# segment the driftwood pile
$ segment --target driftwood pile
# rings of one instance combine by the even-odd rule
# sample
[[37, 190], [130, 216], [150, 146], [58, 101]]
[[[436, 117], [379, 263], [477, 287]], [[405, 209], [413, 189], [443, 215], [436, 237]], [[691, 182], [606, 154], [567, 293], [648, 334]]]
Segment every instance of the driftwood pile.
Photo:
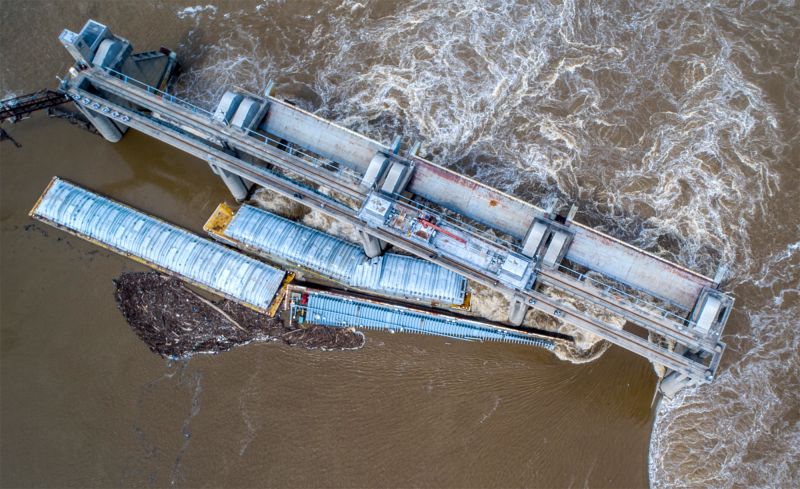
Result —
[[356, 331], [312, 325], [301, 328], [289, 326], [279, 317], [272, 318], [229, 300], [211, 301], [201, 296], [178, 279], [154, 272], [140, 273], [125, 273], [114, 281], [116, 288], [115, 294], [118, 306], [133, 331], [154, 352], [166, 358], [182, 358], [198, 353], [218, 353], [230, 350], [235, 346], [256, 341], [281, 341], [288, 345], [308, 348], [331, 349], [349, 349], [360, 348], [364, 343], [364, 335]]
[[62, 119], [91, 133], [99, 136], [100, 134], [98, 130], [90, 123], [88, 119], [80, 113], [62, 109], [58, 107], [52, 107], [47, 109], [47, 113], [49, 117]]

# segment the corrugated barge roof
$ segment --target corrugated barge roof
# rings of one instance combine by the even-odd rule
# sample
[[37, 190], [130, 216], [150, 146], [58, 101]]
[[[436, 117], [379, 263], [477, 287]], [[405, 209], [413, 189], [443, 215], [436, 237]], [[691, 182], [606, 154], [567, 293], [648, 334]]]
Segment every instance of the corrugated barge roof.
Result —
[[235, 214], [223, 232], [226, 237], [238, 241], [265, 253], [279, 257], [314, 270], [337, 281], [348, 282], [361, 262], [366, 258], [362, 251], [357, 246], [335, 237], [266, 211], [244, 204]]
[[243, 205], [223, 228], [214, 228], [212, 234], [226, 238], [235, 243], [241, 243], [259, 252], [297, 264], [352, 287], [387, 295], [452, 304], [462, 304], [465, 298], [467, 282], [462, 276], [433, 263], [414, 257], [392, 254], [369, 259], [359, 246], [253, 206]]
[[493, 341], [536, 346], [552, 350], [555, 346], [554, 341], [523, 332], [471, 320], [427, 312], [403, 306], [384, 304], [364, 299], [300, 287], [291, 287], [287, 296], [291, 319], [325, 326], [342, 327], [356, 327], [370, 329], [434, 335], [464, 340]]
[[30, 213], [31, 216], [157, 269], [174, 274], [192, 283], [259, 310], [267, 311], [283, 281], [284, 272], [247, 256], [102, 196], [55, 177]]

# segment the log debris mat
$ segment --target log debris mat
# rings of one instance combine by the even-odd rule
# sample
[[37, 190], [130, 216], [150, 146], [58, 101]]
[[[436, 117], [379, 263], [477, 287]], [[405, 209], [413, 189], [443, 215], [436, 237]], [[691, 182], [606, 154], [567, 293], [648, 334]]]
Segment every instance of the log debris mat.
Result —
[[353, 349], [362, 347], [365, 341], [363, 334], [354, 330], [311, 325], [300, 328], [288, 325], [278, 316], [273, 318], [226, 299], [211, 301], [201, 296], [181, 280], [154, 272], [123, 273], [115, 282], [116, 289], [115, 294], [118, 306], [134, 333], [154, 352], [166, 358], [183, 358], [198, 353], [218, 353], [230, 350], [235, 346], [256, 341], [281, 341], [287, 345], [315, 349]]

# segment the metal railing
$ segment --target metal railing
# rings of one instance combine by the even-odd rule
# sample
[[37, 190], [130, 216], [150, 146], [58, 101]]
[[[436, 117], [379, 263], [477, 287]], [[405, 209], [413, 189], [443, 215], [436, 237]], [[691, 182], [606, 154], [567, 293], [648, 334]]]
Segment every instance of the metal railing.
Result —
[[[176, 132], [185, 138], [205, 143], [206, 140], [195, 134], [187, 132], [180, 127], [161, 119], [155, 117], [149, 114], [133, 108], [126, 107], [119, 109], [123, 112], [113, 112], [105, 115], [111, 115], [116, 118], [118, 116], [126, 116], [125, 112], [131, 113], [146, 119], [150, 122], [167, 130]], [[302, 188], [317, 195], [320, 198], [332, 201], [336, 201], [331, 197], [322, 193], [317, 189], [305, 183], [294, 180], [288, 176], [262, 167], [260, 167], [259, 171], [270, 175], [291, 184]], [[76, 93], [77, 98], [72, 98], [76, 102], [83, 100], [87, 100], [80, 93]], [[122, 122], [126, 123], [129, 119], [121, 118]]]
[[[608, 293], [616, 294], [622, 297], [614, 297], [618, 299], [625, 299], [631, 302], [637, 306], [645, 306], [656, 310], [662, 317], [671, 319], [681, 325], [685, 324], [690, 327], [694, 327], [695, 323], [652, 302], [636, 296], [611, 285], [591, 277], [586, 274], [570, 268], [560, 263], [557, 269], [573, 276], [578, 280], [582, 282], [589, 282], [595, 287]], [[687, 309], [672, 303], [668, 303], [672, 306], [678, 307], [688, 312]]]
[[[560, 263], [557, 269], [568, 274], [583, 282], [589, 282], [594, 286], [608, 294], [616, 294], [618, 300], [626, 300], [639, 307], [651, 308], [663, 317], [670, 319], [683, 326], [693, 327], [695, 323], [681, 316], [658, 305], [654, 302], [634, 295], [619, 288], [596, 279], [586, 274], [570, 268]], [[446, 217], [439, 212], [424, 204], [398, 194], [391, 194], [396, 200], [432, 214], [446, 223], [460, 230], [492, 242], [510, 251], [521, 252], [521, 247], [515, 243], [510, 242], [485, 233], [467, 223]], [[677, 307], [684, 311], [689, 312], [686, 308], [667, 301], [670, 306]], [[602, 307], [601, 303], [597, 305]], [[662, 299], [652, 298], [656, 300]]]
[[[654, 297], [650, 300], [634, 295], [619, 288], [591, 277], [585, 273], [570, 268], [560, 263], [558, 269], [574, 277], [580, 281], [587, 281], [607, 293], [613, 293], [619, 295], [618, 299], [626, 299], [637, 306], [651, 308], [663, 317], [670, 319], [683, 326], [694, 327], [696, 323], [661, 306], [653, 301], [661, 301], [681, 310], [688, 314], [690, 310], [671, 301]], [[489, 241], [502, 247], [509, 251], [521, 253], [523, 249], [519, 244], [504, 240], [477, 228], [463, 221], [445, 216], [440, 212], [420, 202], [412, 200], [399, 194], [391, 194], [396, 200], [432, 214], [446, 223], [460, 230]]]
[[[403, 333], [409, 331], [415, 333], [446, 337], [458, 340], [483, 342], [483, 338], [472, 338], [433, 332], [426, 330], [409, 326], [401, 326], [383, 320], [369, 319], [370, 322], [380, 323], [385, 331], [393, 332], [395, 331]], [[322, 324], [325, 326], [345, 328], [349, 327], [371, 329], [378, 329], [374, 326], [369, 326], [361, 324], [362, 318], [358, 315], [350, 313], [335, 311], [316, 307], [314, 309], [324, 313], [334, 314], [338, 316], [343, 316], [352, 321], [352, 323], [344, 321], [339, 322], [335, 324], [328, 323]], [[294, 318], [298, 310], [308, 313], [309, 307], [292, 303], [290, 307], [290, 317]], [[306, 317], [304, 320], [311, 324], [319, 324]], [[396, 310], [395, 313], [405, 315], [404, 311]]]
[[[500, 329], [495, 330], [488, 326], [475, 326], [467, 325], [453, 318], [432, 318], [431, 322], [441, 322], [474, 331], [477, 336], [471, 336], [452, 334], [406, 325], [400, 325], [381, 319], [373, 318], [365, 318], [359, 315], [339, 310], [335, 310], [314, 306], [313, 310], [345, 318], [343, 321], [326, 321], [322, 323], [315, 323], [314, 318], [304, 317], [305, 321], [311, 324], [320, 324], [325, 326], [345, 328], [349, 327], [369, 329], [381, 329], [387, 331], [404, 333], [409, 332], [434, 336], [438, 336], [465, 341], [474, 341], [482, 343], [489, 341], [495, 341], [536, 346], [551, 350], [556, 346], [553, 341], [528, 335], [522, 331], [516, 332], [511, 332]], [[290, 318], [294, 319], [298, 311], [304, 311], [307, 317], [311, 307], [291, 302], [290, 307]], [[392, 314], [398, 314], [404, 316], [421, 317], [419, 313], [392, 308]], [[498, 336], [479, 337], [481, 331]], [[370, 324], [365, 322], [377, 323], [380, 325]]]
[[399, 202], [403, 203], [424, 211], [433, 215], [448, 225], [481, 239], [491, 242], [509, 251], [518, 253], [523, 250], [518, 244], [499, 238], [491, 233], [480, 229], [464, 221], [444, 215], [440, 210], [437, 210], [420, 202], [408, 198], [400, 194], [392, 193], [391, 196]]
[[[359, 173], [336, 162], [329, 160], [324, 160], [311, 154], [309, 150], [292, 142], [277, 140], [271, 137], [248, 128], [236, 128], [247, 135], [265, 144], [270, 144], [287, 149], [283, 150], [289, 155], [294, 156], [315, 168], [321, 168], [335, 174], [342, 175], [355, 182], [360, 182], [363, 176]], [[121, 80], [125, 83], [146, 91], [159, 97], [164, 102], [180, 107], [193, 113], [208, 118], [210, 122], [214, 122], [214, 113], [175, 96], [108, 67], [98, 67], [107, 73]], [[291, 152], [287, 151], [291, 143]]]

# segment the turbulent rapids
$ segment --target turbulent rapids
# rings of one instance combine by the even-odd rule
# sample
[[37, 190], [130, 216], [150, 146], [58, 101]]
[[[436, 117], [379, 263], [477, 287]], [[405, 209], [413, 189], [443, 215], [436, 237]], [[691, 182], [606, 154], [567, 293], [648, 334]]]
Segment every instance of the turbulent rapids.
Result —
[[[217, 101], [222, 87], [235, 83], [255, 91], [273, 77], [299, 105], [382, 140], [399, 133], [424, 135], [427, 148], [452, 167], [528, 199], [566, 198], [580, 202], [580, 217], [656, 253], [710, 274], [719, 259], [730, 265], [727, 279], [745, 309], [733, 319], [734, 366], [716, 383], [661, 406], [653, 435], [651, 469], [652, 485], [789, 486], [798, 484], [798, 394], [798, 307], [797, 203], [776, 198], [779, 190], [796, 190], [800, 178], [788, 161], [798, 152], [797, 8], [790, 3], [751, 5], [662, 4], [636, 7], [568, 2], [553, 5], [506, 2], [414, 2], [399, 8], [347, 1], [337, 5], [331, 18], [312, 17], [316, 24], [306, 50], [293, 46], [288, 25], [273, 25], [267, 33], [247, 14], [223, 18], [210, 11], [186, 14], [195, 24], [195, 36], [207, 22], [223, 23], [232, 34], [202, 47], [190, 34], [186, 47], [203, 49], [177, 85], [184, 94]], [[291, 16], [298, 23], [310, 22], [314, 11], [297, 8]], [[772, 241], [760, 238], [767, 229], [784, 229]], [[254, 13], [278, 7], [266, 1]], [[311, 65], [324, 67], [311, 73], [302, 68]], [[790, 219], [787, 227], [775, 215]]]

